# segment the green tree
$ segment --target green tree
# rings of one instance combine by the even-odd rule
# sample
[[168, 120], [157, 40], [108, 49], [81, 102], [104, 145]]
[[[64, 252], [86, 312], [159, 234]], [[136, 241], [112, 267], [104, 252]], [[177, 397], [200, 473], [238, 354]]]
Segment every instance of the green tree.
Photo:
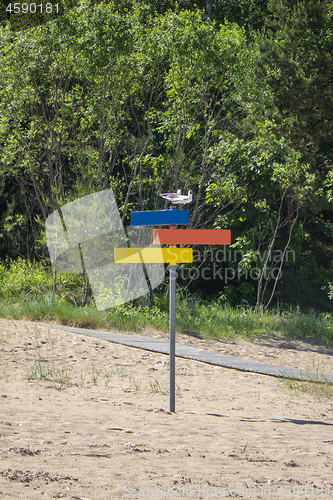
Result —
[[[332, 150], [332, 118], [333, 114], [332, 85], [333, 72], [332, 55], [333, 43], [331, 18], [332, 2], [326, 0], [304, 1], [290, 1], [268, 2], [269, 14], [267, 18], [265, 30], [258, 39], [261, 55], [258, 66], [259, 71], [258, 75], [269, 88], [273, 99], [272, 105], [264, 111], [266, 116], [272, 123], [274, 134], [278, 139], [283, 139], [300, 157], [301, 164], [308, 167], [308, 181], [311, 177], [311, 189], [303, 199], [301, 215], [302, 226], [307, 228], [307, 233], [313, 236], [310, 244], [314, 253], [319, 253], [316, 249], [318, 239], [323, 242], [327, 239], [327, 225], [331, 219], [331, 210], [329, 194], [326, 189], [330, 184], [331, 169], [333, 164]], [[286, 191], [286, 208], [290, 226], [295, 208], [295, 202], [297, 184], [291, 182]], [[302, 266], [302, 257], [296, 266], [289, 266], [292, 272], [291, 279], [295, 295], [300, 294], [305, 283], [300, 283], [297, 273]], [[328, 247], [321, 259], [329, 265], [331, 257]], [[305, 257], [310, 242], [304, 240], [301, 252]], [[318, 230], [321, 225], [323, 229], [319, 237]], [[318, 218], [318, 223], [312, 224]], [[326, 224], [321, 224], [324, 219]]]

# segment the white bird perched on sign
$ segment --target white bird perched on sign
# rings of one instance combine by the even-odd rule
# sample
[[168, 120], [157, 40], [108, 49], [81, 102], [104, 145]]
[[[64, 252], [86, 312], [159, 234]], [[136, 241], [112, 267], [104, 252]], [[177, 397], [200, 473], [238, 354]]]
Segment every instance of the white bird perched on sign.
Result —
[[181, 195], [181, 191], [180, 189], [175, 193], [168, 193], [160, 194], [161, 197], [171, 202], [171, 204], [184, 204], [191, 203], [192, 201], [192, 194], [193, 194], [191, 190], [188, 191], [188, 195]]

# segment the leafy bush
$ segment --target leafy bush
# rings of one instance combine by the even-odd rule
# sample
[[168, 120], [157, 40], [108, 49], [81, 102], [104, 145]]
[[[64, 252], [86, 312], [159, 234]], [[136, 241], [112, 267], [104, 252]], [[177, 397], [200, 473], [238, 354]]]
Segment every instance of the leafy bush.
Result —
[[12, 260], [6, 265], [2, 263], [0, 265], [0, 297], [8, 298], [11, 297], [16, 297], [32, 292], [43, 294], [52, 289], [52, 275], [43, 264], [29, 261], [18, 258], [16, 261]]
[[[23, 297], [36, 299], [40, 299], [47, 294], [52, 293], [54, 286], [54, 271], [42, 262], [29, 261], [19, 258], [16, 260], [11, 260], [6, 263], [0, 263], [0, 297], [5, 299]], [[84, 283], [81, 274], [58, 273], [56, 282], [57, 284], [57, 293], [60, 298], [64, 297], [70, 292], [74, 292], [78, 294], [83, 294]]]

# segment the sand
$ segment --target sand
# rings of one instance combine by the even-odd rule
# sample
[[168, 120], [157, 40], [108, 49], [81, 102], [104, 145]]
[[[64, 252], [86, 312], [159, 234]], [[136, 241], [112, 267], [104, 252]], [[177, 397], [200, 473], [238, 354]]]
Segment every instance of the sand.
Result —
[[[57, 498], [101, 500], [124, 498], [273, 498], [333, 498], [333, 401], [307, 393], [291, 391], [277, 378], [218, 367], [192, 360], [176, 358], [176, 413], [169, 414], [168, 373], [168, 356], [128, 347], [27, 322], [0, 320], [0, 499], [39, 499]], [[249, 342], [244, 340], [206, 341], [183, 334], [177, 334], [176, 342], [213, 351], [300, 369], [331, 373], [333, 351], [324, 347], [300, 342], [287, 342], [277, 337]], [[49, 373], [48, 379], [28, 379], [37, 367]], [[168, 339], [166, 334], [145, 330], [142, 334]]]

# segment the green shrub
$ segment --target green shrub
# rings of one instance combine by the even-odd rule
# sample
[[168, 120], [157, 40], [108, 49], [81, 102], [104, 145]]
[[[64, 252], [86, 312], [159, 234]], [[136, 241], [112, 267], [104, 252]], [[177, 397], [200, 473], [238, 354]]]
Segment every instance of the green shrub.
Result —
[[[6, 264], [0, 262], [0, 297], [5, 298], [15, 298], [24, 297], [28, 300], [40, 299], [47, 294], [53, 292], [54, 284], [54, 270], [41, 262], [32, 262], [19, 258], [16, 260], [11, 260]], [[71, 292], [75, 292], [75, 295], [83, 295], [84, 291], [84, 282], [81, 274], [57, 273], [56, 280], [56, 289], [58, 296], [62, 298]]]
[[23, 294], [31, 293], [35, 294], [43, 294], [52, 288], [52, 275], [43, 264], [29, 261], [18, 258], [16, 261], [12, 260], [6, 265], [2, 263], [0, 266], [0, 276], [1, 280], [0, 289], [0, 296], [5, 298], [12, 297], [17, 297]]

